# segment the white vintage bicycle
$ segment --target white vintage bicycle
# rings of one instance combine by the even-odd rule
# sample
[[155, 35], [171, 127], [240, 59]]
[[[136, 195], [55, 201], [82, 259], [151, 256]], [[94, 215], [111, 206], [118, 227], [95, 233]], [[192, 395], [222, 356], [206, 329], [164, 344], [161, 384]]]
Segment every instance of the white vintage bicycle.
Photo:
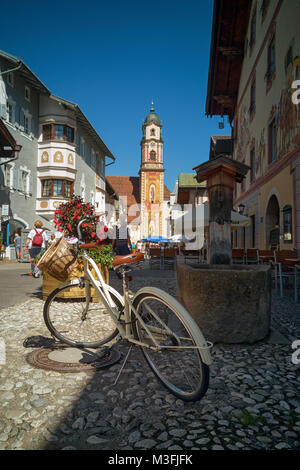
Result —
[[[76, 347], [98, 348], [112, 341], [117, 336], [141, 348], [150, 367], [166, 388], [177, 397], [185, 401], [195, 401], [201, 399], [207, 391], [209, 380], [209, 366], [212, 362], [210, 352], [212, 344], [206, 341], [200, 329], [185, 308], [172, 296], [160, 289], [152, 287], [144, 287], [134, 294], [129, 289], [129, 271], [144, 261], [143, 253], [137, 253], [114, 257], [113, 268], [123, 280], [123, 296], [116, 290], [104, 282], [103, 277], [95, 262], [87, 255], [87, 248], [95, 248], [95, 244], [82, 243], [80, 225], [88, 219], [83, 219], [78, 225], [79, 247], [84, 250], [83, 258], [84, 274], [81, 278], [62, 284], [49, 295], [44, 306], [44, 319], [47, 327], [53, 336], [65, 344]], [[72, 300], [72, 290], [84, 289], [83, 298]], [[68, 290], [68, 298], [61, 299], [61, 293]]]

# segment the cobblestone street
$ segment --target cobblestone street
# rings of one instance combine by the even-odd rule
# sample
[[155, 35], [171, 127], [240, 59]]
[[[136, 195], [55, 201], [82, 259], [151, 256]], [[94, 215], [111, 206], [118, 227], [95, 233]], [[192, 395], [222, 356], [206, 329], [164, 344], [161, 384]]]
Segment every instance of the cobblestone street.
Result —
[[[0, 366], [1, 375], [0, 388], [0, 450], [22, 449], [33, 450], [42, 449], [177, 450], [210, 449], [214, 450], [273, 449], [300, 449], [300, 366], [292, 362], [292, 342], [300, 337], [300, 306], [293, 303], [292, 297], [281, 299], [273, 291], [272, 310], [272, 334], [266, 340], [254, 345], [215, 345], [212, 352], [213, 358], [209, 388], [204, 398], [198, 403], [185, 403], [167, 392], [152, 373], [138, 349], [133, 349], [117, 384], [113, 385], [122, 365], [123, 360], [107, 369], [69, 373], [63, 373], [32, 367], [25, 358], [35, 348], [26, 348], [23, 344], [25, 339], [39, 335], [49, 338], [49, 333], [43, 322], [43, 301], [35, 297], [15, 306], [8, 306], [0, 311], [0, 336], [6, 345], [6, 363]], [[144, 270], [133, 275], [133, 291], [145, 285], [160, 287], [176, 296], [176, 279], [173, 271]], [[128, 348], [127, 344], [118, 341], [113, 347], [126, 355]], [[111, 273], [111, 285], [120, 289], [120, 281]]]

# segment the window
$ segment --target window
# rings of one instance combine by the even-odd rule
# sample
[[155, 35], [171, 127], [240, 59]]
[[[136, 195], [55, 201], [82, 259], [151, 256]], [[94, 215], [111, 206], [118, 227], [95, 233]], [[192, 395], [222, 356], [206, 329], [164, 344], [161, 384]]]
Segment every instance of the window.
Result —
[[13, 106], [11, 102], [7, 101], [6, 114], [6, 119], [9, 123], [13, 124]]
[[7, 83], [11, 86], [13, 87], [14, 85], [14, 77], [12, 72], [9, 72], [7, 76]]
[[268, 66], [266, 76], [267, 83], [271, 81], [273, 79], [275, 72], [275, 35], [273, 35], [268, 48]]
[[155, 136], [155, 130], [153, 127], [151, 130], [151, 136]]
[[24, 132], [25, 134], [29, 134], [30, 132], [29, 116], [25, 114], [24, 115]]
[[60, 197], [71, 198], [73, 193], [73, 182], [71, 181], [59, 179], [47, 179], [43, 180], [42, 181], [42, 197]]
[[57, 140], [63, 140], [64, 136], [64, 127], [63, 125], [55, 124], [54, 127], [54, 139]]
[[277, 154], [276, 135], [277, 135], [276, 128], [276, 124], [275, 119], [274, 119], [269, 126], [269, 163], [272, 163], [276, 161]]
[[43, 126], [43, 141], [52, 140], [61, 140], [66, 141], [72, 143], [74, 142], [74, 130], [72, 127], [62, 124], [46, 124], [44, 125]]
[[10, 165], [6, 164], [4, 166], [4, 185], [8, 187], [11, 187], [11, 171], [12, 167]]
[[22, 169], [21, 176], [21, 190], [26, 193], [28, 192], [29, 175], [27, 171], [23, 171]]
[[255, 151], [253, 148], [250, 153], [250, 181], [252, 184], [255, 180]]
[[50, 140], [51, 140], [51, 125], [44, 125], [43, 128], [43, 141]]
[[72, 184], [74, 184], [70, 181], [65, 181], [65, 197], [70, 198], [72, 195]]
[[27, 86], [25, 86], [25, 99], [30, 102], [30, 88]]
[[85, 155], [85, 142], [83, 138], [81, 138], [81, 150], [80, 148], [81, 152], [81, 155], [84, 159]]
[[53, 180], [53, 196], [63, 196], [63, 180]]
[[150, 160], [155, 160], [156, 159], [156, 155], [155, 151], [151, 151], [150, 154]]
[[292, 242], [292, 208], [289, 204], [283, 208], [283, 238], [284, 242]]
[[50, 180], [43, 180], [42, 185], [42, 196], [45, 197], [49, 197], [50, 195]]
[[65, 126], [65, 130], [66, 140], [68, 142], [72, 142], [70, 143], [74, 142], [74, 129], [68, 126]]

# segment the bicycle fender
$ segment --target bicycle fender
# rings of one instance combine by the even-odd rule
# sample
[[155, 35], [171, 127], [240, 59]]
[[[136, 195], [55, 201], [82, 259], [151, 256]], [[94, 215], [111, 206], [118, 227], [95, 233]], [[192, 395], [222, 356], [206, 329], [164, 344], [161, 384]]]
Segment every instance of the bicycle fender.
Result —
[[199, 351], [202, 361], [208, 366], [212, 364], [212, 360], [211, 356], [210, 351], [212, 344], [206, 341], [200, 328], [190, 314], [179, 301], [166, 292], [158, 288], [152, 287], [144, 287], [135, 293], [133, 300], [133, 303], [138, 296], [142, 294], [152, 294], [163, 299], [167, 304], [171, 305], [178, 310], [182, 317], [187, 320], [191, 327], [195, 333], [199, 347]]

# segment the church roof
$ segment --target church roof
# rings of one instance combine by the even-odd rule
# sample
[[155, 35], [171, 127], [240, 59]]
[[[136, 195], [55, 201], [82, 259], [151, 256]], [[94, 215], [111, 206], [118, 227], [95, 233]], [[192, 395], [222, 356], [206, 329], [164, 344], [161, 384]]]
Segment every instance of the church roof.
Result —
[[162, 125], [161, 122], [161, 121], [157, 113], [156, 114], [154, 108], [154, 104], [152, 101], [151, 110], [150, 108], [150, 113], [148, 114], [147, 115], [144, 122], [144, 125], [151, 124], [149, 123], [154, 122], [160, 126]]
[[130, 212], [129, 209], [130, 207], [135, 205], [140, 204], [140, 188], [139, 177], [129, 176], [106, 176], [107, 180], [115, 192], [119, 197], [126, 196], [127, 198], [127, 222], [131, 224], [131, 221], [140, 217], [140, 212], [136, 206], [136, 210], [133, 206]]

